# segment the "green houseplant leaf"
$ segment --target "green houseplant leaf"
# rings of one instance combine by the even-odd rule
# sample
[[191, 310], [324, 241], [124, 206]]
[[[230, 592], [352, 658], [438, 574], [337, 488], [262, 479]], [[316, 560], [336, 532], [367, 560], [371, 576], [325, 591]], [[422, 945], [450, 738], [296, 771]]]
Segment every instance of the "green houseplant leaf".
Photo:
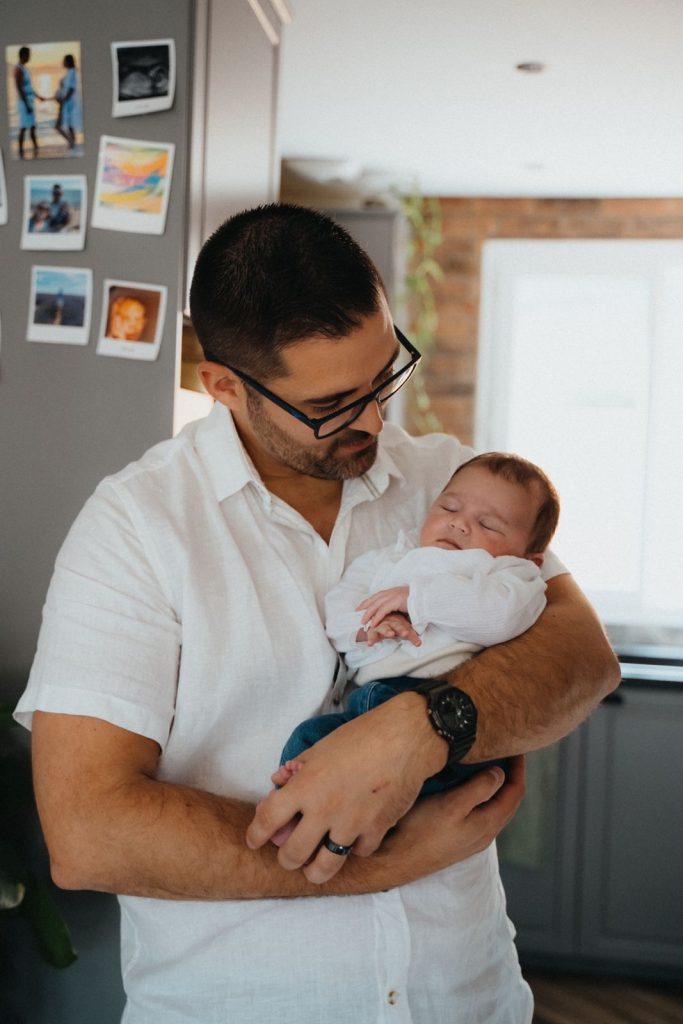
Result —
[[22, 913], [30, 922], [41, 953], [46, 962], [57, 968], [67, 967], [77, 959], [77, 955], [73, 948], [68, 929], [50, 892], [43, 882], [29, 873], [25, 896], [20, 907]]
[[68, 929], [46, 884], [31, 872], [24, 859], [26, 825], [34, 811], [30, 766], [26, 748], [17, 738], [19, 728], [13, 720], [11, 706], [0, 703], [0, 801], [3, 836], [0, 840], [0, 913], [19, 914], [29, 920], [42, 956], [52, 966], [62, 968], [72, 963], [77, 957], [72, 945]]

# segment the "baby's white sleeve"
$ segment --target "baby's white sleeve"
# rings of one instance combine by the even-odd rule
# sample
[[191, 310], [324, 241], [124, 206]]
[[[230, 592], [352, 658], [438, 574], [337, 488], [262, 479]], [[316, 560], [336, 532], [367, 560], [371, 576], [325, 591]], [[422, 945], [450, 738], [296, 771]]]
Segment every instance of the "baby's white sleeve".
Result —
[[342, 578], [327, 594], [325, 600], [326, 633], [337, 651], [346, 653], [356, 646], [356, 635], [362, 627], [361, 621], [364, 612], [356, 610], [358, 604], [371, 595], [371, 584], [385, 551], [375, 550], [358, 557], [349, 565]]
[[525, 632], [538, 619], [546, 604], [545, 593], [546, 585], [542, 578], [540, 569], [530, 560], [508, 556], [492, 557], [482, 550], [480, 559], [466, 572], [442, 572], [413, 578], [409, 588], [408, 611], [415, 630], [422, 631], [429, 623], [447, 631], [455, 639], [487, 646], [505, 642]]

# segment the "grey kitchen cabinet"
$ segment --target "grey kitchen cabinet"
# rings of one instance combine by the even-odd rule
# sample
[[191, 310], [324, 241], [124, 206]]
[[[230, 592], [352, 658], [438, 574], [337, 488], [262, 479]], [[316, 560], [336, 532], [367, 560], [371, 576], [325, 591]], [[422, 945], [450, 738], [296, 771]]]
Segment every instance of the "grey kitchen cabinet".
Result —
[[683, 971], [683, 800], [680, 793], [683, 776], [683, 690], [643, 684], [623, 684], [613, 700], [600, 707], [585, 726], [586, 754], [583, 794], [584, 814], [581, 899], [580, 950], [587, 955], [646, 965], [669, 966]]
[[[543, 791], [537, 785], [538, 759], [548, 755], [544, 751], [528, 755], [528, 795], [517, 817], [499, 840], [501, 871], [521, 959], [529, 965], [549, 965], [683, 979], [683, 809], [679, 781], [683, 775], [683, 687], [662, 679], [658, 681], [629, 679], [579, 729], [556, 747], [557, 776]], [[543, 847], [529, 853], [521, 840], [530, 828], [545, 835]], [[676, 679], [682, 670], [671, 668], [671, 677]]]
[[575, 945], [575, 903], [577, 864], [578, 807], [581, 740], [580, 733], [574, 733], [552, 748], [527, 755], [527, 788], [525, 800], [515, 818], [498, 840], [500, 866], [508, 903], [508, 912], [517, 930], [517, 944], [521, 951], [542, 950], [546, 956], [570, 955]]

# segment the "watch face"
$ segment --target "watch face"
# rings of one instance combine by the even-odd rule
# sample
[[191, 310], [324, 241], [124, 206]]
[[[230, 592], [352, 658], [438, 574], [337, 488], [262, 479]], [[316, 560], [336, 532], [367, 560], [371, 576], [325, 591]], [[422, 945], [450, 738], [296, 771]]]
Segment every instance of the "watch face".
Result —
[[453, 691], [440, 694], [438, 701], [438, 709], [450, 729], [454, 732], [467, 733], [473, 730], [476, 724], [476, 712], [471, 701], [465, 694]]

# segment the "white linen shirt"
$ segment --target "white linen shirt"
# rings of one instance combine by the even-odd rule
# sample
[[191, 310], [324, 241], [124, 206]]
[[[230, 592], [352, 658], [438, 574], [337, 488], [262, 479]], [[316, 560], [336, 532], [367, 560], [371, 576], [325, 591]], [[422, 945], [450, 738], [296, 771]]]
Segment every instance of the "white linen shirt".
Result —
[[[413, 439], [395, 425], [385, 424], [376, 462], [361, 478], [345, 481], [340, 511], [328, 546], [303, 517], [265, 488], [240, 442], [229, 412], [218, 403], [211, 413], [100, 484], [75, 521], [58, 556], [45, 605], [36, 659], [14, 717], [30, 729], [33, 710], [94, 716], [156, 740], [161, 749], [158, 778], [254, 803], [271, 789], [270, 777], [287, 737], [299, 722], [330, 707], [343, 687], [343, 676], [323, 626], [323, 599], [351, 560], [370, 548], [381, 547], [424, 518], [429, 504], [472, 451], [444, 434]], [[120, 896], [122, 975], [128, 999], [121, 1024], [265, 1024], [295, 1021], [299, 1024], [526, 1024], [531, 1018], [532, 995], [521, 977], [493, 846], [469, 860], [400, 888], [369, 895], [288, 899], [201, 901]]]
[[[347, 667], [353, 672], [357, 683], [394, 675], [422, 675], [421, 668], [429, 666], [428, 676], [440, 674], [483, 648], [511, 640], [531, 627], [545, 608], [545, 584], [538, 566], [529, 559], [507, 555], [494, 556], [482, 549], [448, 550], [434, 546], [419, 547], [419, 528], [402, 534], [393, 545], [361, 555], [351, 563], [340, 581], [327, 595], [325, 601], [326, 631], [336, 650], [344, 654]], [[401, 637], [384, 639], [372, 645], [355, 640], [365, 612], [355, 610], [362, 601], [382, 590], [405, 586], [409, 588], [407, 609], [413, 628], [422, 640], [419, 646]], [[442, 658], [448, 655], [460, 656], [443, 668]]]

